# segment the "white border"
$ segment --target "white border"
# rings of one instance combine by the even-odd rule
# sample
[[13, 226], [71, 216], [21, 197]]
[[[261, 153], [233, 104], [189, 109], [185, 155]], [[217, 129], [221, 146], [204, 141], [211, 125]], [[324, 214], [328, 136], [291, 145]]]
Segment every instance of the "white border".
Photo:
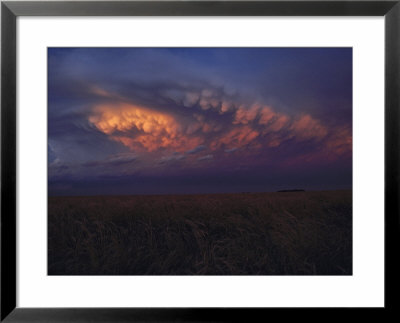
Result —
[[[23, 307], [186, 307], [206, 306], [239, 307], [366, 306], [383, 306], [384, 302], [384, 121], [384, 23], [382, 17], [343, 18], [229, 17], [156, 17], [126, 18], [18, 17], [18, 107], [17, 127], [18, 163], [18, 306]], [[217, 46], [265, 46], [269, 47], [310, 46], [353, 46], [354, 76], [353, 136], [354, 258], [354, 275], [345, 277], [277, 276], [212, 277], [196, 276], [178, 277], [158, 276], [60, 277], [46, 276], [46, 239], [47, 235], [46, 216], [47, 93], [46, 86], [47, 77], [46, 50], [47, 46]]]

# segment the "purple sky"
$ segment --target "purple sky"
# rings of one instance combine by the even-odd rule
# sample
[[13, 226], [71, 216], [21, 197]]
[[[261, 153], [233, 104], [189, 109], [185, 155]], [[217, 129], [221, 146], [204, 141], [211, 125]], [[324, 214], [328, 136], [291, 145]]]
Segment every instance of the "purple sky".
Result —
[[271, 191], [298, 188], [309, 190], [351, 188], [352, 180], [352, 48], [48, 48], [48, 131], [49, 195], [133, 194], [167, 194]]

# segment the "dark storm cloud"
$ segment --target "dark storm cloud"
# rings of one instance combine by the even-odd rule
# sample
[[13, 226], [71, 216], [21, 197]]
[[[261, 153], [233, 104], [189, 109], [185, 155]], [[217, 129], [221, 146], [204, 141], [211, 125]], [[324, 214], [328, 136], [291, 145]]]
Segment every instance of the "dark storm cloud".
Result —
[[132, 156], [121, 155], [117, 156], [113, 156], [107, 159], [99, 161], [89, 161], [82, 164], [82, 166], [88, 167], [99, 166], [118, 166], [126, 164], [130, 164], [136, 160], [137, 158], [136, 156]]
[[[240, 172], [232, 175], [239, 179], [244, 171], [252, 171], [248, 174], [256, 187], [260, 173], [280, 169], [282, 173], [302, 169], [307, 165], [323, 168], [335, 163], [344, 169], [351, 167], [352, 143], [352, 52], [350, 48], [307, 48], [302, 49], [280, 48], [241, 48], [233, 49], [199, 48], [149, 49], [49, 48], [49, 65], [49, 179], [57, 182], [58, 187], [71, 187], [68, 181], [83, 182], [106, 177], [120, 181], [123, 176], [139, 176], [143, 180], [152, 176], [160, 180], [171, 175], [170, 184], [178, 191], [178, 179], [185, 172], [194, 178], [201, 174], [211, 182], [210, 174], [219, 174], [222, 170]], [[343, 182], [348, 183], [348, 178], [343, 177]]]

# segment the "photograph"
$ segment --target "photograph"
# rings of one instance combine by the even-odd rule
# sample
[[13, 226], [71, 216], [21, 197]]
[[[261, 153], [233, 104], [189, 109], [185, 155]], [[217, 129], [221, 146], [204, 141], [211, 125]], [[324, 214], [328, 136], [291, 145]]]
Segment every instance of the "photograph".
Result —
[[353, 47], [47, 47], [47, 210], [47, 275], [54, 275], [292, 275], [353, 275]]

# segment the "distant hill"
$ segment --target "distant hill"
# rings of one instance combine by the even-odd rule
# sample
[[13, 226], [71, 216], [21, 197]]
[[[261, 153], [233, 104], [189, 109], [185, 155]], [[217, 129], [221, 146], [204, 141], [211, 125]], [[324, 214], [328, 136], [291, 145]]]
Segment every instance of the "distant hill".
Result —
[[290, 189], [286, 190], [279, 190], [276, 192], [305, 192], [305, 190], [303, 189]]

